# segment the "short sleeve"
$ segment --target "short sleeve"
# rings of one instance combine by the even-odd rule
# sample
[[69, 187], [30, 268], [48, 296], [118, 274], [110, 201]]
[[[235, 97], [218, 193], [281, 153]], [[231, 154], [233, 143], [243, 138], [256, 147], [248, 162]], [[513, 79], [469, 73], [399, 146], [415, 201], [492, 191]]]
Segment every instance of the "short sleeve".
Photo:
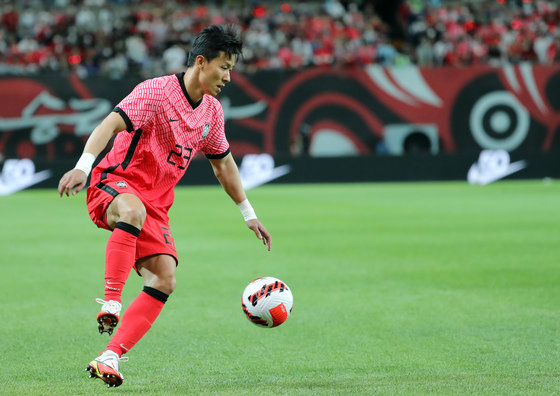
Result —
[[157, 79], [151, 79], [138, 84], [129, 95], [124, 98], [115, 108], [114, 111], [119, 113], [125, 121], [127, 126], [127, 131], [131, 132], [141, 128], [153, 118], [161, 105], [164, 94], [161, 85]]
[[230, 147], [225, 135], [225, 124], [223, 110], [221, 105], [216, 99], [215, 102], [214, 114], [210, 123], [208, 134], [205, 139], [206, 141], [205, 145], [200, 150], [210, 159], [217, 159], [225, 157], [230, 151]]

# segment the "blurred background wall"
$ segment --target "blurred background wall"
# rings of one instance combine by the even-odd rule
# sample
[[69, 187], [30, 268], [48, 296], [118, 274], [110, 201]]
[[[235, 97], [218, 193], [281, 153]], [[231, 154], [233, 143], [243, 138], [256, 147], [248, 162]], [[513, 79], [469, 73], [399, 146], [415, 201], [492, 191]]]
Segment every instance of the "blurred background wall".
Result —
[[[34, 186], [55, 186], [60, 175], [76, 161], [92, 128], [141, 80], [182, 71], [192, 37], [210, 23], [233, 23], [241, 25], [246, 48], [229, 85], [219, 97], [224, 109], [227, 136], [243, 174], [254, 181], [298, 182], [465, 179], [475, 164], [479, 173], [492, 167], [522, 178], [559, 177], [560, 81], [560, 8], [555, 1], [417, 1], [208, 1], [53, 0], [2, 2], [0, 9], [0, 159], [4, 164], [0, 181], [5, 184], [48, 170], [49, 175]], [[193, 184], [214, 182], [207, 161], [193, 161], [184, 182]]]

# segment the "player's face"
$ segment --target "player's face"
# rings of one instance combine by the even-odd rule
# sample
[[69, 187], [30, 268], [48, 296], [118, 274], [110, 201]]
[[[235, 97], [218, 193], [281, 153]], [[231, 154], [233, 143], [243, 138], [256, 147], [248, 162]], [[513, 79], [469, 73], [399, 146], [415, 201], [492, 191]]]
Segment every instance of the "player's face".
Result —
[[233, 56], [228, 57], [223, 51], [220, 51], [220, 55], [209, 62], [205, 61], [200, 74], [200, 81], [201, 87], [204, 93], [209, 95], [216, 96], [226, 84], [230, 82], [230, 72], [235, 64], [235, 57]]

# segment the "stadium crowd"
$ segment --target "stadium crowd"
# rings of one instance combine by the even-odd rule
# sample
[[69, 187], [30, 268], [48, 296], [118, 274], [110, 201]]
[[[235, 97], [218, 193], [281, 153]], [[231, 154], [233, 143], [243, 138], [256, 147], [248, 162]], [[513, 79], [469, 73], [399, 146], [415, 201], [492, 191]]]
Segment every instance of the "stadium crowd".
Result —
[[175, 72], [183, 69], [190, 40], [206, 25], [218, 23], [235, 23], [242, 27], [246, 49], [238, 68], [249, 72], [262, 69], [294, 69], [316, 65], [342, 66], [375, 63], [387, 66], [413, 63], [422, 66], [490, 64], [497, 65], [527, 61], [549, 64], [560, 61], [560, 8], [555, 1], [533, 0], [504, 0], [442, 3], [438, 0], [410, 0], [401, 2], [391, 22], [381, 17], [371, 2], [347, 2], [340, 0], [277, 2], [206, 1], [198, 3], [186, 0], [164, 1], [120, 0], [22, 0], [0, 4], [0, 73], [31, 73], [41, 70], [66, 71], [73, 70], [83, 75], [100, 74], [116, 78], [131, 72], [139, 72], [146, 77]]

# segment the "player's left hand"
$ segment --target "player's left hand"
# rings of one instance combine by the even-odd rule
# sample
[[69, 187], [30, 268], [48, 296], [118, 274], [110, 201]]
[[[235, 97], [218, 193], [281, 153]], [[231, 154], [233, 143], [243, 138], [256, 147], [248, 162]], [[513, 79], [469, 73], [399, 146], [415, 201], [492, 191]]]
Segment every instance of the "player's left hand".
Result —
[[70, 191], [74, 196], [85, 187], [87, 181], [87, 177], [86, 173], [82, 170], [78, 169], [72, 169], [64, 174], [59, 183], [58, 188], [59, 198], [66, 194], [66, 196], [70, 196]]
[[246, 222], [249, 229], [253, 230], [256, 236], [262, 241], [264, 245], [266, 245], [269, 252], [271, 248], [271, 236], [262, 223], [257, 219], [253, 219]]

